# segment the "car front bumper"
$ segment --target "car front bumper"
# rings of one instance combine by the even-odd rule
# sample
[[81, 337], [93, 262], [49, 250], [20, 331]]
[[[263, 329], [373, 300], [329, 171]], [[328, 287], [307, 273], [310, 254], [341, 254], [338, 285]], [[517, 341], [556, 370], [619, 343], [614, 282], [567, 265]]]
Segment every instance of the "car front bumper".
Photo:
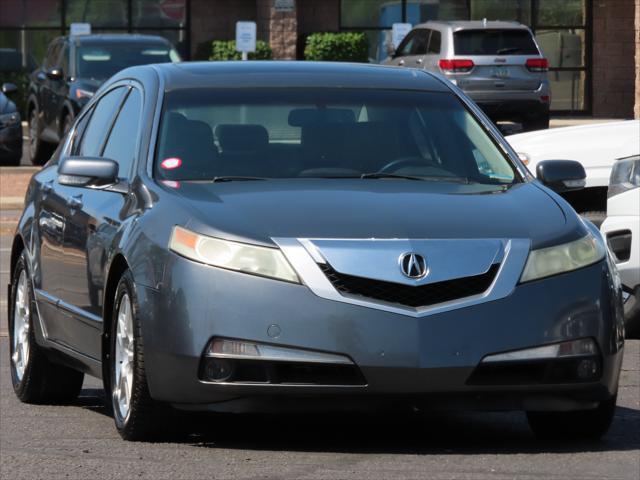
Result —
[[[274, 406], [286, 409], [308, 404], [323, 408], [399, 403], [435, 408], [439, 407], [497, 409], [569, 410], [592, 407], [615, 393], [622, 357], [623, 333], [620, 295], [606, 261], [574, 272], [517, 286], [511, 294], [501, 299], [421, 317], [416, 317], [319, 298], [307, 287], [204, 266], [172, 254], [160, 290], [136, 285], [142, 323], [147, 378], [152, 398], [186, 409], [241, 410], [262, 410]], [[343, 355], [351, 359], [366, 380], [362, 385], [243, 384], [215, 383], [201, 380], [199, 375], [206, 347], [213, 337], [230, 338]], [[490, 354], [586, 337], [593, 338], [600, 349], [603, 373], [597, 381], [572, 384], [495, 384], [471, 385], [468, 380], [483, 358]]]

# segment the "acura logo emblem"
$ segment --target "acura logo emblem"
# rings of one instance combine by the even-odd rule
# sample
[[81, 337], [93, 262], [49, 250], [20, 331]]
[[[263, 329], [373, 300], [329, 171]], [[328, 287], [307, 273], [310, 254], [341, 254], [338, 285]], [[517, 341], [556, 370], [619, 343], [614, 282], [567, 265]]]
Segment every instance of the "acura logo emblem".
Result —
[[428, 272], [427, 264], [425, 259], [422, 255], [411, 252], [402, 254], [399, 258], [399, 263], [401, 271], [407, 278], [418, 279], [425, 277]]

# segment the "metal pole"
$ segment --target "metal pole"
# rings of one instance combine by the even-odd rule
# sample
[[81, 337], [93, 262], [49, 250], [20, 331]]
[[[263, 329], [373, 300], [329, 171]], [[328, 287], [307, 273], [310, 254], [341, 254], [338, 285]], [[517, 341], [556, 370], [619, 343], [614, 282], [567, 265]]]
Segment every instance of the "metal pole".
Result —
[[242, 53], [242, 61], [247, 61], [248, 59], [248, 52], [244, 51]]

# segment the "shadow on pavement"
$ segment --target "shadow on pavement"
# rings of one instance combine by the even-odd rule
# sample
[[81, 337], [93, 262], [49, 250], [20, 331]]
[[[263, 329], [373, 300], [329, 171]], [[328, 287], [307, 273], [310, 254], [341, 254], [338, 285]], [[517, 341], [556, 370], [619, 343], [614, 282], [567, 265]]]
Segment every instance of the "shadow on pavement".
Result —
[[[614, 422], [608, 434], [600, 441], [539, 441], [530, 433], [524, 413], [449, 412], [409, 413], [306, 414], [259, 415], [255, 414], [214, 414], [167, 411], [164, 429], [160, 436], [162, 442], [180, 443], [206, 448], [213, 448], [340, 453], [419, 454], [505, 454], [627, 451], [640, 449], [640, 410], [618, 406]], [[105, 415], [111, 415], [104, 403], [104, 392], [100, 389], [84, 389], [75, 405]]]

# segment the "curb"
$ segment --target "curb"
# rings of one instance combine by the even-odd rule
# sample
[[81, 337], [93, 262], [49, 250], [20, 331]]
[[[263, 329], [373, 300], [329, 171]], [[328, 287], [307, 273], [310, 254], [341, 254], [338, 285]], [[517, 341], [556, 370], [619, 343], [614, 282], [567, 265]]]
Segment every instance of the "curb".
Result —
[[22, 210], [24, 206], [24, 201], [23, 197], [0, 197], [0, 211], [5, 210]]
[[5, 166], [0, 166], [0, 175], [7, 175], [28, 174], [32, 175], [36, 173], [41, 170], [42, 167], [26, 166], [13, 166], [9, 167]]

